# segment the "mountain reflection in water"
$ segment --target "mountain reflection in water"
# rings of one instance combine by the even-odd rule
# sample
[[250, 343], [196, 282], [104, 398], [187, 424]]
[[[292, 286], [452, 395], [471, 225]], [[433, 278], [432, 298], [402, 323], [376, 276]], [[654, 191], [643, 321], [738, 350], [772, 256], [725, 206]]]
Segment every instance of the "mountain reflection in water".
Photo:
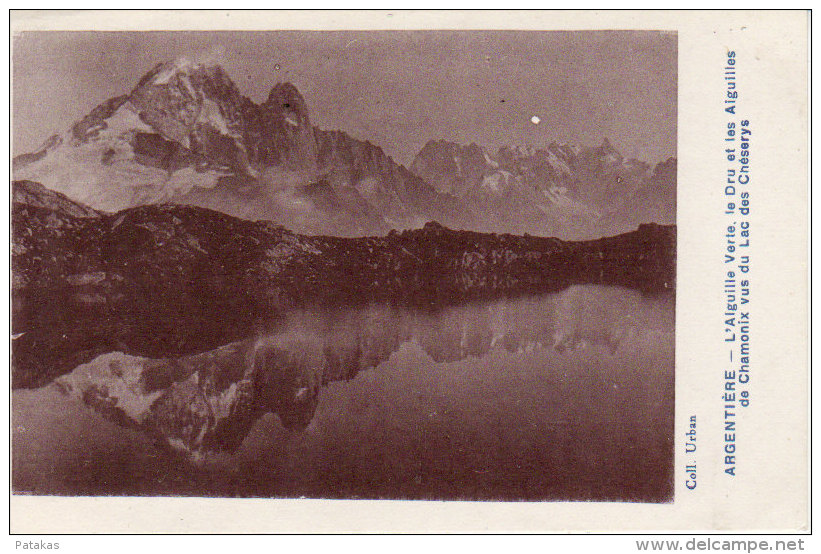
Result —
[[147, 359], [114, 352], [103, 355], [40, 390], [14, 390], [14, 490], [62, 494], [158, 494], [224, 496], [302, 496], [336, 498], [549, 499], [669, 501], [672, 495], [674, 382], [674, 297], [649, 297], [627, 289], [577, 285], [557, 294], [470, 304], [430, 312], [377, 305], [366, 308], [296, 312], [269, 332], [201, 354], [173, 359]]

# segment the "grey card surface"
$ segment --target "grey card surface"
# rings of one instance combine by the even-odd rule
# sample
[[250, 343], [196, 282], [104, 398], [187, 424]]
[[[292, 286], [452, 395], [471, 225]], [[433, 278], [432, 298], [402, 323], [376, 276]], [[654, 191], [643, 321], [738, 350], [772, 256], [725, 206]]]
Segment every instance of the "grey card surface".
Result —
[[118, 533], [403, 532], [733, 530], [801, 531], [808, 528], [808, 15], [804, 12], [17, 12], [11, 15], [11, 531], [26, 533]]

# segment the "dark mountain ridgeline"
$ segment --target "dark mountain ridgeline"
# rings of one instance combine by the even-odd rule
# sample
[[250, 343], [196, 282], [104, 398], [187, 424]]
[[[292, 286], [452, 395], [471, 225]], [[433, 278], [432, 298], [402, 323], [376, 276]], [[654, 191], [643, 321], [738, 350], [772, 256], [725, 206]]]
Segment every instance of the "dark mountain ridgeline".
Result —
[[374, 302], [434, 308], [469, 300], [557, 291], [574, 284], [592, 283], [623, 286], [651, 293], [673, 290], [675, 283], [675, 226], [646, 225], [621, 236], [574, 243], [548, 238], [455, 231], [431, 222], [422, 229], [390, 233], [384, 237], [347, 238], [299, 235], [271, 223], [247, 221], [202, 208], [166, 204], [130, 208], [110, 215], [94, 212], [34, 183], [14, 182], [12, 228], [13, 376], [13, 387], [39, 386], [104, 352], [117, 351], [149, 357], [179, 356], [204, 351], [263, 332], [287, 310], [310, 305], [357, 305]]

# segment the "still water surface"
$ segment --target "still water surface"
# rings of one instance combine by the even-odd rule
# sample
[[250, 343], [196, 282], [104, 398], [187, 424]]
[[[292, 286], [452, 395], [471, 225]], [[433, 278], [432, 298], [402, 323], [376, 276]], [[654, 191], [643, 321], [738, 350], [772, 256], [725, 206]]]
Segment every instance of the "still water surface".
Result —
[[311, 341], [356, 341], [359, 368], [321, 379], [318, 395], [299, 426], [272, 412], [262, 415], [236, 439], [236, 450], [209, 454], [196, 463], [161, 446], [138, 429], [119, 426], [52, 385], [35, 390], [13, 391], [13, 489], [21, 493], [87, 495], [157, 495], [504, 500], [615, 500], [661, 502], [672, 500], [674, 387], [674, 297], [646, 297], [635, 291], [612, 287], [576, 286], [556, 294], [479, 303], [430, 311], [378, 307], [292, 314], [273, 338], [287, 335], [297, 349]]

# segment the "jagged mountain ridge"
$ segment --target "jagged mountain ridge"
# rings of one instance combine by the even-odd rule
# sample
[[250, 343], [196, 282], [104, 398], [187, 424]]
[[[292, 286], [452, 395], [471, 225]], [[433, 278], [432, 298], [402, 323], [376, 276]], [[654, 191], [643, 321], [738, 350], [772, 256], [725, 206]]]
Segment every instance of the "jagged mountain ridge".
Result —
[[[325, 131], [311, 124], [307, 103], [293, 83], [277, 83], [260, 105], [244, 96], [220, 65], [181, 60], [157, 65], [142, 78], [130, 93], [105, 101], [64, 133], [52, 136], [39, 151], [14, 158], [14, 179], [37, 181], [95, 209], [111, 211], [142, 205], [169, 202], [201, 206], [246, 219], [268, 219], [303, 234], [349, 236], [384, 235], [390, 230], [419, 228], [429, 221], [438, 221], [449, 227], [494, 232], [526, 233], [577, 240], [626, 232], [646, 222], [675, 223], [675, 160], [668, 161], [674, 171], [655, 172], [645, 163], [622, 158], [608, 142], [594, 149], [552, 144], [546, 149], [503, 148], [491, 155], [483, 148], [431, 140], [418, 155], [410, 170], [392, 160], [377, 146], [339, 131]], [[657, 172], [668, 180], [658, 186], [653, 180]]]
[[415, 228], [433, 219], [452, 224], [467, 212], [455, 198], [444, 195], [394, 161], [378, 147], [338, 131], [325, 131], [312, 126], [305, 100], [291, 83], [276, 83], [265, 102], [259, 105], [244, 97], [221, 66], [180, 60], [155, 66], [129, 94], [107, 100], [63, 134], [53, 136], [37, 151], [14, 159], [14, 178], [36, 181], [96, 209], [108, 211], [169, 201], [206, 207], [247, 219], [269, 219], [298, 231], [313, 234], [354, 235], [383, 234], [392, 229]]
[[301, 236], [269, 222], [252, 222], [202, 208], [172, 205], [139, 206], [111, 214], [97, 214], [82, 206], [66, 206], [66, 198], [30, 182], [15, 182], [12, 211], [12, 278], [13, 386], [39, 386], [104, 352], [120, 351], [141, 356], [176, 356], [203, 351], [254, 335], [267, 322], [296, 307], [314, 305], [353, 305], [376, 302], [433, 307], [480, 299], [557, 291], [574, 284], [609, 284], [651, 292], [670, 290], [675, 286], [675, 227], [649, 225], [617, 237], [581, 242], [450, 230], [433, 222], [418, 230], [391, 233], [385, 237], [346, 238]]
[[474, 143], [466, 146], [444, 140], [431, 140], [421, 150], [412, 163], [411, 170], [444, 193], [451, 194], [489, 216], [483, 224], [496, 232], [525, 233], [588, 238], [622, 233], [634, 229], [641, 223], [676, 223], [676, 160], [672, 158], [652, 168], [649, 164], [633, 159], [626, 159], [605, 139], [599, 147], [583, 147], [552, 143], [545, 149], [503, 146], [495, 154]]

